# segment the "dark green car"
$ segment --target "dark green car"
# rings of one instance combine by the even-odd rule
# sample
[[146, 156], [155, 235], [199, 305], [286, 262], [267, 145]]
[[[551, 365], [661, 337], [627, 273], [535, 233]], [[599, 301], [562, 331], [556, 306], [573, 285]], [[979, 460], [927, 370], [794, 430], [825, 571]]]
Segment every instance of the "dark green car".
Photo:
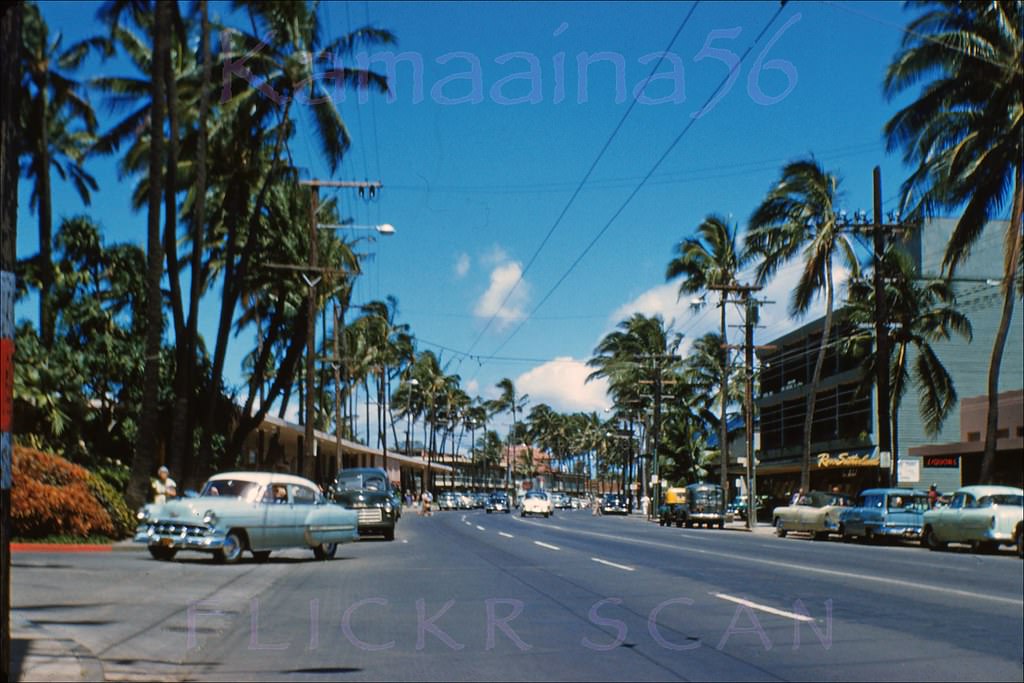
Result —
[[356, 511], [358, 516], [358, 530], [360, 535], [379, 534], [389, 541], [394, 540], [396, 525], [401, 512], [400, 498], [391, 485], [384, 470], [380, 468], [350, 468], [339, 471], [329, 490], [329, 495], [332, 500], [343, 507]]

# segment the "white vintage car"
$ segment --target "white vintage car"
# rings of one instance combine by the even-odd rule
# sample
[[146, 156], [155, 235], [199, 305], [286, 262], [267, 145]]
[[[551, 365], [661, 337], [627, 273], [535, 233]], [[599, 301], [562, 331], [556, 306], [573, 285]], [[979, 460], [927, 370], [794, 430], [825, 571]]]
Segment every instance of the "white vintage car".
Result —
[[1024, 552], [1021, 546], [1024, 529], [1024, 490], [1015, 487], [987, 485], [961, 487], [954, 494], [948, 506], [929, 510], [924, 514], [922, 544], [933, 550], [943, 549], [950, 542], [969, 543], [975, 551], [995, 551], [1001, 544], [1017, 546], [1018, 554]]
[[163, 504], [149, 504], [138, 512], [139, 523], [134, 540], [146, 544], [152, 556], [159, 560], [171, 560], [179, 550], [211, 552], [216, 560], [228, 563], [237, 562], [247, 549], [258, 562], [266, 561], [272, 551], [295, 547], [310, 548], [317, 559], [328, 559], [334, 556], [338, 544], [358, 540], [357, 512], [326, 501], [314, 483], [298, 476], [261, 472], [230, 472], [213, 476], [206, 483], [197, 497], [175, 499]]
[[853, 505], [852, 498], [844, 494], [812, 491], [799, 499], [795, 504], [775, 508], [773, 512], [773, 521], [778, 537], [785, 537], [788, 532], [809, 532], [816, 539], [826, 539], [830, 533], [839, 533], [839, 513]]
[[531, 490], [526, 493], [520, 509], [521, 517], [528, 515], [542, 515], [548, 518], [553, 512], [553, 504], [550, 498], [545, 492], [537, 490]]

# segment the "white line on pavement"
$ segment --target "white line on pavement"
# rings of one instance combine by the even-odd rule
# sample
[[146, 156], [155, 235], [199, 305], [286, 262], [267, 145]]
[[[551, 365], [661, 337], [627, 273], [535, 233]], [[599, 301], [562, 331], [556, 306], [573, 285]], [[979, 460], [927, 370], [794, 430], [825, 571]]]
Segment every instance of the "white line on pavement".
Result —
[[538, 541], [533, 541], [534, 544], [548, 549], [555, 550], [560, 550], [560, 547]]
[[483, 526], [477, 525], [476, 524], [476, 528], [479, 530], [484, 531], [486, 530]]
[[632, 567], [604, 560], [596, 557], [592, 557], [591, 560], [598, 563], [608, 566], [631, 572], [636, 570]]
[[503, 532], [498, 532], [500, 536], [502, 536], [508, 538], [513, 538], [515, 537], [511, 534], [510, 534]]
[[813, 618], [809, 616], [786, 611], [764, 605], [740, 598], [721, 593], [710, 593], [715, 597], [748, 607], [753, 609], [803, 622], [814, 622]]

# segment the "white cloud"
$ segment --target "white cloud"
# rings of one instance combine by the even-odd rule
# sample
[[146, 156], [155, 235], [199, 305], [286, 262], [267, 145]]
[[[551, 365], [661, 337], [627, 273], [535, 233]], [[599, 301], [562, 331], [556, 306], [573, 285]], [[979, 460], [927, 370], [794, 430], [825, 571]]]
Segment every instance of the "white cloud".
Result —
[[457, 254], [454, 268], [456, 277], [458, 278], [462, 278], [466, 276], [470, 269], [471, 261], [469, 255], [464, 252]]
[[494, 267], [490, 275], [490, 284], [478, 301], [474, 309], [474, 315], [483, 318], [495, 317], [499, 330], [511, 323], [522, 319], [525, 315], [524, 309], [528, 298], [528, 288], [526, 282], [519, 282], [522, 274], [522, 268], [520, 262], [508, 262]]
[[479, 382], [476, 378], [472, 378], [466, 382], [465, 386], [465, 390], [469, 395], [473, 396], [478, 395], [480, 386], [479, 387]]
[[530, 404], [547, 403], [557, 410], [566, 412], [587, 411], [600, 411], [612, 404], [607, 392], [608, 386], [607, 381], [603, 378], [587, 383], [586, 378], [592, 371], [584, 362], [570, 357], [558, 357], [524, 373], [515, 379], [515, 385], [520, 392], [530, 395]]
[[499, 265], [509, 260], [506, 250], [496, 243], [487, 251], [482, 254], [479, 258], [480, 263], [485, 266], [490, 266]]

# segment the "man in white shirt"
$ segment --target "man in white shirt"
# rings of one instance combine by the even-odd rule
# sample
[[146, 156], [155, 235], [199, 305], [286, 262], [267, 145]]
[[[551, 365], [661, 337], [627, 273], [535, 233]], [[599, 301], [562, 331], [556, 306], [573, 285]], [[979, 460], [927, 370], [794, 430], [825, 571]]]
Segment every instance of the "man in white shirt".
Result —
[[152, 487], [154, 491], [154, 502], [158, 504], [166, 503], [167, 499], [176, 497], [176, 484], [174, 480], [169, 477], [169, 469], [165, 466], [161, 466], [158, 471], [158, 478], [153, 481]]

